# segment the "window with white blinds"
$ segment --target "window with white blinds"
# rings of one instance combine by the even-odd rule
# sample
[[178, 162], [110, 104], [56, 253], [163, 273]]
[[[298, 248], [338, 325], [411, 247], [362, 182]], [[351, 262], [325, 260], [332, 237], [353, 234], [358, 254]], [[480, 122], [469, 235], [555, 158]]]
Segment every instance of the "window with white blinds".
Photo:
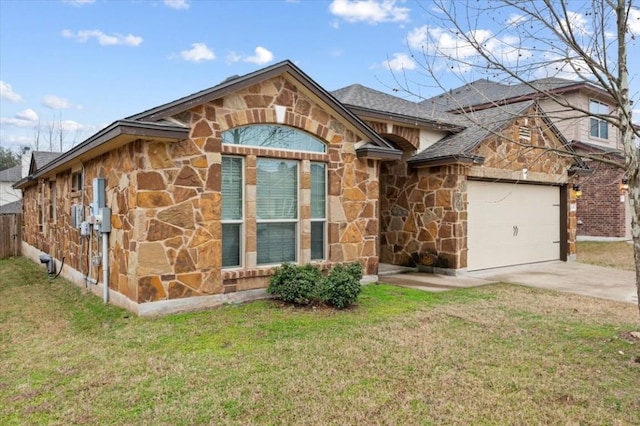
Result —
[[[324, 142], [303, 131], [285, 126], [258, 124], [227, 130], [222, 133], [222, 142], [226, 145], [237, 145], [282, 150], [281, 154], [270, 150], [267, 157], [255, 153], [255, 190], [253, 180], [247, 184], [244, 176], [247, 165], [244, 157], [237, 155], [226, 155], [222, 157], [222, 264], [224, 268], [253, 267], [259, 265], [275, 265], [287, 262], [299, 262], [301, 256], [309, 256], [299, 251], [302, 231], [301, 216], [300, 180], [310, 178], [310, 198], [305, 200], [304, 209], [310, 213], [310, 252], [310, 260], [326, 260], [327, 228], [327, 164], [320, 162], [310, 162], [310, 176], [300, 172], [305, 160], [293, 159], [286, 151], [314, 153], [326, 153], [326, 146]], [[248, 224], [252, 226], [255, 218], [255, 256], [245, 256], [245, 243], [253, 246], [253, 241], [245, 242]], [[251, 185], [251, 193], [255, 192], [255, 200], [245, 198], [246, 185]]]
[[222, 266], [225, 268], [241, 266], [242, 240], [243, 208], [243, 161], [241, 157], [236, 157], [222, 156], [221, 188], [222, 196]]
[[326, 183], [326, 164], [322, 163], [311, 163], [311, 260], [321, 260], [325, 258], [326, 211], [326, 196], [327, 192]]
[[257, 158], [257, 195], [256, 212], [257, 234], [257, 264], [273, 264], [296, 261], [297, 245], [298, 210], [298, 161], [264, 158]]

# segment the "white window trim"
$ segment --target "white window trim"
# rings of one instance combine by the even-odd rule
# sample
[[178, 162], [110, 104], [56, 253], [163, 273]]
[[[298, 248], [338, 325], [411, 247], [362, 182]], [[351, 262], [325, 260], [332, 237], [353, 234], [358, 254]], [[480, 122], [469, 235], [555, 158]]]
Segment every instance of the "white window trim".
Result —
[[[228, 224], [240, 224], [239, 241], [239, 265], [227, 266], [221, 266], [221, 269], [226, 270], [233, 270], [244, 269], [244, 265], [246, 264], [245, 240], [246, 234], [246, 208], [247, 210], [246, 201], [246, 181], [245, 177], [246, 173], [246, 164], [245, 157], [234, 155], [223, 155], [222, 157], [238, 158], [241, 162], [241, 173], [242, 177], [241, 194], [242, 214], [240, 219], [228, 219], [226, 220], [221, 218], [221, 225]], [[224, 178], [221, 170], [221, 179], [225, 179]], [[223, 240], [221, 244], [225, 244]], [[221, 164], [221, 169], [222, 167], [222, 161]]]
[[[605, 120], [599, 117], [590, 115], [589, 118], [589, 124], [588, 129], [589, 137], [601, 141], [611, 141], [611, 138], [609, 136], [609, 123]], [[594, 103], [607, 109], [609, 115], [611, 112], [611, 107], [609, 104], [590, 98], [589, 101], [589, 112], [593, 114], [598, 114], [603, 115], [599, 113], [595, 113], [591, 111], [591, 104]], [[598, 136], [594, 136], [591, 132], [591, 119], [594, 119], [598, 121]], [[604, 122], [607, 126], [607, 137], [605, 138], [600, 136], [600, 122]]]
[[[326, 225], [323, 228], [323, 249], [322, 258], [316, 259], [311, 258], [311, 262], [322, 262], [327, 260], [328, 246], [328, 206], [329, 202], [328, 191], [328, 163], [323, 162], [311, 161], [310, 166], [314, 164], [320, 164], [324, 165], [324, 183], [325, 205], [324, 218], [310, 218], [310, 222], [322, 222]], [[311, 249], [310, 251], [310, 257], [311, 255]], [[310, 232], [309, 239], [311, 236]], [[311, 196], [310, 201], [311, 203]]]
[[[256, 231], [259, 224], [264, 223], [296, 223], [294, 234], [295, 236], [295, 258], [291, 263], [299, 264], [301, 257], [301, 244], [300, 246], [301, 237], [300, 233], [301, 227], [301, 195], [301, 191], [300, 186], [301, 182], [302, 164], [301, 160], [288, 159], [277, 157], [260, 156], [256, 158], [256, 175], [258, 171], [258, 163], [260, 159], [279, 160], [295, 162], [297, 165], [296, 206], [297, 205], [296, 219], [259, 219], [257, 213], [258, 205], [257, 196], [256, 199], [256, 215], [255, 219], [256, 223]], [[256, 267], [269, 267], [281, 265], [284, 262], [266, 264], [258, 263], [258, 247], [257, 234], [256, 237]], [[256, 191], [258, 190], [258, 186], [256, 182]], [[280, 149], [277, 151], [285, 151]]]

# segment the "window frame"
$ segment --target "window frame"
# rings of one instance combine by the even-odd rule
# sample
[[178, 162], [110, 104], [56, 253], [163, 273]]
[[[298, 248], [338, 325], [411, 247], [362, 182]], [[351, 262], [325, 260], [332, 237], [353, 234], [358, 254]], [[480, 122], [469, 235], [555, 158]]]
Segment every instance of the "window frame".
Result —
[[57, 189], [56, 180], [49, 180], [48, 183], [49, 198], [48, 211], [48, 220], [50, 224], [57, 224], [57, 210], [56, 206], [57, 196]]
[[[300, 232], [301, 228], [300, 224], [301, 218], [300, 191], [302, 166], [302, 161], [276, 157], [258, 156], [256, 159], [256, 176], [259, 172], [259, 164], [261, 160], [268, 160], [278, 162], [292, 163], [296, 165], [296, 185], [294, 193], [296, 198], [295, 200], [296, 204], [295, 219], [278, 218], [276, 219], [260, 219], [258, 215], [259, 205], [259, 197], [256, 195], [256, 213], [255, 217], [256, 227], [256, 266], [261, 267], [279, 265], [289, 262], [298, 264], [300, 260]], [[260, 250], [258, 248], [258, 229], [260, 224], [271, 224], [275, 224], [294, 223], [294, 259], [281, 261], [276, 263], [259, 263]], [[256, 192], [259, 192], [259, 183], [256, 181]]]
[[[589, 137], [604, 140], [609, 140], [609, 123], [605, 120], [596, 116], [590, 115], [589, 120]], [[598, 101], [594, 99], [589, 99], [589, 110], [590, 114], [605, 115], [610, 115], [611, 109], [609, 105], [605, 103]], [[603, 129], [602, 125], [604, 125], [605, 132], [601, 131]], [[594, 128], [598, 129], [594, 135]], [[600, 112], [603, 108], [606, 112]], [[602, 133], [606, 133], [604, 137]]]
[[[238, 237], [239, 241], [238, 250], [239, 265], [223, 265], [222, 258], [221, 259], [221, 268], [225, 270], [234, 269], [240, 269], [244, 267], [245, 263], [245, 235], [246, 207], [245, 203], [246, 185], [246, 180], [245, 159], [243, 156], [231, 155], [222, 155], [221, 160], [221, 179], [224, 179], [224, 174], [222, 170], [222, 158], [228, 157], [229, 158], [239, 159], [241, 164], [241, 170], [240, 201], [242, 210], [241, 219], [223, 219], [222, 214], [222, 205], [224, 197], [222, 195], [222, 180], [220, 189], [221, 193], [221, 203], [220, 207], [221, 217], [221, 238], [223, 232], [222, 227], [226, 224], [239, 224], [239, 233]], [[224, 251], [224, 238], [222, 238], [221, 247], [221, 258]]]
[[[309, 235], [310, 241], [310, 261], [317, 262], [325, 261], [327, 258], [327, 245], [328, 225], [327, 227], [328, 219], [328, 164], [324, 162], [312, 161], [311, 160], [309, 169], [310, 173], [311, 186], [313, 189], [313, 180], [312, 165], [317, 164], [323, 166], [324, 182], [324, 210], [322, 218], [314, 218], [312, 209], [310, 204], [310, 223], [323, 223], [322, 240], [322, 256], [319, 258], [314, 258], [313, 254], [312, 237], [312, 226], [310, 226], [310, 231]], [[310, 203], [313, 202], [313, 197], [310, 193]]]

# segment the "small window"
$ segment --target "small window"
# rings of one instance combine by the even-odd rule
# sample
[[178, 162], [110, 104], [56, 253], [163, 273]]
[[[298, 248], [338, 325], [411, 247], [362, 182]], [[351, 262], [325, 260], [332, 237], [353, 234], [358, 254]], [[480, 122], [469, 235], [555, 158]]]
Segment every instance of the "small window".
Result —
[[527, 140], [527, 141], [531, 140], [531, 128], [524, 126], [520, 126], [519, 129], [519, 139]]
[[49, 197], [50, 195], [49, 204], [49, 221], [52, 223], [56, 223], [57, 216], [56, 201], [57, 198], [56, 183], [55, 181], [49, 181]]
[[39, 185], [40, 188], [38, 196], [38, 229], [40, 233], [44, 233], [45, 211], [44, 207], [45, 203], [44, 190], [44, 185]]
[[[608, 139], [608, 125], [607, 121], [597, 117], [593, 116], [590, 119], [590, 135], [593, 137], [603, 139]], [[589, 110], [591, 114], [602, 115], [600, 116], [609, 115], [610, 111], [608, 105], [592, 100], [591, 99]]]
[[83, 190], [82, 173], [80, 172], [76, 172], [72, 173], [72, 191], [75, 192], [79, 192]]

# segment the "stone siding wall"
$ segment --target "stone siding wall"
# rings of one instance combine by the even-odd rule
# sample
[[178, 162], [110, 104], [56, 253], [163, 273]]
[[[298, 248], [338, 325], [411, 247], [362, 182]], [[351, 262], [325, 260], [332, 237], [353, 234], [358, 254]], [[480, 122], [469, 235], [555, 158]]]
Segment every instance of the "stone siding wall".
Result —
[[[138, 303], [239, 291], [267, 286], [272, 267], [256, 265], [256, 163], [259, 156], [300, 160], [299, 261], [306, 264], [311, 258], [310, 161], [327, 163], [327, 259], [321, 263], [324, 268], [336, 262], [359, 261], [364, 264], [366, 274], [377, 275], [378, 207], [378, 161], [356, 158], [355, 145], [359, 140], [353, 130], [311, 96], [283, 77], [277, 77], [178, 114], [171, 118], [191, 127], [190, 137], [180, 142], [136, 141], [85, 162], [85, 206], [92, 201], [91, 179], [98, 176], [107, 178], [107, 206], [112, 208], [112, 230], [109, 241], [111, 263], [110, 288]], [[67, 265], [81, 271], [88, 271], [88, 244], [81, 244], [79, 231], [71, 227], [70, 214], [71, 204], [81, 202], [81, 194], [71, 192], [71, 170], [56, 175], [58, 218], [55, 224], [45, 223], [41, 232], [36, 219], [41, 205], [47, 205], [49, 194], [46, 180], [25, 190], [25, 239], [27, 243], [58, 258], [67, 256]], [[245, 164], [245, 181], [244, 266], [240, 269], [221, 269], [221, 160], [225, 154], [243, 156]], [[278, 122], [274, 105], [284, 106], [287, 110], [281, 123], [307, 132], [327, 143], [326, 153], [305, 153], [221, 144], [222, 131], [245, 125]], [[94, 268], [94, 278], [99, 278], [98, 269]]]
[[624, 202], [621, 201], [621, 195], [628, 195], [620, 191], [620, 186], [624, 171], [614, 166], [591, 161], [588, 166], [593, 170], [593, 174], [581, 177], [579, 183], [583, 194], [577, 201], [578, 235], [585, 236], [612, 237], [626, 237], [626, 215], [625, 208], [626, 196]]
[[465, 168], [457, 165], [409, 170], [404, 160], [382, 164], [382, 172], [381, 223], [382, 227], [380, 256], [382, 262], [406, 266], [422, 265], [456, 269], [466, 266], [466, 187]]
[[[405, 160], [412, 155], [406, 152], [404, 160], [382, 164], [381, 169], [381, 243], [380, 254], [381, 262], [407, 266], [426, 266], [456, 269], [467, 268], [467, 177], [494, 179], [506, 181], [518, 181], [523, 179], [523, 169], [527, 169], [526, 181], [561, 185], [569, 183], [567, 171], [572, 159], [559, 156], [548, 150], [529, 147], [560, 147], [560, 141], [549, 132], [544, 132], [535, 120], [522, 118], [503, 130], [504, 137], [520, 139], [519, 131], [524, 125], [533, 130], [523, 146], [492, 135], [477, 148], [475, 153], [486, 158], [482, 166], [449, 165], [408, 170]], [[574, 200], [569, 200], [567, 207], [568, 247], [569, 255], [575, 254], [575, 213], [569, 206]]]

